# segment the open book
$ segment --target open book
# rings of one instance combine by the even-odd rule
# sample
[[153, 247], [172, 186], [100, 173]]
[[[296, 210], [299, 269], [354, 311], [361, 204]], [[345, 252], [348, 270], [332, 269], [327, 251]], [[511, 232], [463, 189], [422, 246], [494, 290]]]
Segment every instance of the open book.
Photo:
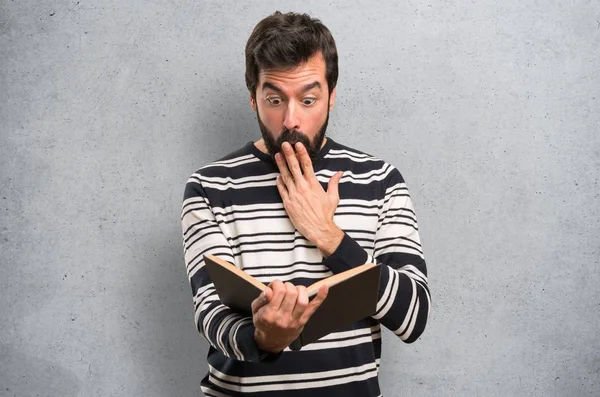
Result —
[[[300, 336], [290, 345], [290, 349], [296, 350], [354, 322], [375, 314], [379, 291], [379, 286], [381, 267], [374, 264], [369, 263], [323, 279], [307, 287], [309, 300], [315, 297], [321, 285], [325, 284], [329, 286], [328, 296], [306, 324]], [[204, 255], [205, 264], [210, 277], [223, 304], [240, 313], [252, 316], [251, 305], [252, 301], [257, 298], [267, 286], [233, 264], [212, 255]]]

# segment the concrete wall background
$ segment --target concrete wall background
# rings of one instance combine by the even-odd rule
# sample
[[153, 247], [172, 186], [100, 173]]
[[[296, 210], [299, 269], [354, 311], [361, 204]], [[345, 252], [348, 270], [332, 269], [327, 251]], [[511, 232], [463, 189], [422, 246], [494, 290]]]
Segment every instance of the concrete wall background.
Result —
[[600, 175], [600, 3], [592, 1], [548, 2], [489, 1], [459, 3], [444, 1], [321, 2], [177, 1], [4, 1], [0, 3], [0, 264], [0, 396], [199, 396], [199, 381], [205, 370], [206, 345], [194, 331], [192, 301], [182, 258], [179, 213], [184, 183], [193, 170], [259, 136], [243, 80], [243, 47], [257, 20], [277, 9], [310, 12], [324, 21], [336, 37], [341, 60], [338, 99], [328, 130], [333, 138], [393, 162], [405, 175], [415, 202], [428, 263], [434, 303], [428, 328], [416, 345], [404, 345], [386, 333], [381, 382], [386, 396], [591, 396], [600, 394], [600, 271], [600, 204], [598, 180]]

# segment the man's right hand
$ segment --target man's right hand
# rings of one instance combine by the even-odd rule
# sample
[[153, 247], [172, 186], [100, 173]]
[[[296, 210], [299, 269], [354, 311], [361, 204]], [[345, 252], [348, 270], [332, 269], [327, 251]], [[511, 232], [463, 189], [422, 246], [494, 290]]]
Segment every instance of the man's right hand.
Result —
[[325, 285], [320, 288], [315, 298], [309, 301], [305, 286], [295, 286], [288, 282], [284, 283], [279, 280], [274, 280], [252, 303], [253, 322], [255, 327], [255, 339], [259, 348], [265, 352], [277, 353], [289, 346], [301, 333], [306, 323], [325, 299], [328, 293], [328, 287]]

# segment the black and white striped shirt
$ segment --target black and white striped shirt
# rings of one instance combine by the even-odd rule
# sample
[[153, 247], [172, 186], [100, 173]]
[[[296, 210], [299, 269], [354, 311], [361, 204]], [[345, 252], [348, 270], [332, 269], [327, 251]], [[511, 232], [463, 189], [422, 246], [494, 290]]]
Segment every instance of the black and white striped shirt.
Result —
[[[408, 343], [415, 341], [424, 330], [428, 317], [430, 302], [426, 268], [413, 207], [406, 185], [398, 170], [386, 162], [339, 144], [328, 138], [313, 165], [317, 178], [325, 189], [329, 179], [338, 171], [344, 171], [339, 186], [340, 202], [333, 218], [346, 235], [334, 254], [324, 260], [319, 249], [295, 230], [287, 215], [276, 186], [277, 167], [268, 155], [261, 152], [250, 142], [239, 150], [203, 167], [192, 175], [186, 185], [181, 217], [186, 267], [194, 298], [195, 322], [199, 331], [209, 342], [208, 363], [209, 370], [200, 386], [205, 395], [218, 397], [240, 395], [265, 396], [380, 396], [378, 377], [381, 352], [381, 324]], [[203, 254], [209, 253], [229, 261], [266, 284], [276, 279], [307, 286], [321, 279], [368, 262], [381, 264], [380, 296], [375, 314], [295, 351], [286, 350], [278, 355], [262, 355], [255, 342], [252, 318], [237, 314], [221, 303], [203, 265]]]

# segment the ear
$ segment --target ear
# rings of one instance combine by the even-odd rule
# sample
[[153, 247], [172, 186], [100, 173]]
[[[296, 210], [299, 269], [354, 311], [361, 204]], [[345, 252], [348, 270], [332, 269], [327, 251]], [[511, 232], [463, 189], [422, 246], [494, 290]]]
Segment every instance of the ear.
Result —
[[250, 92], [250, 105], [253, 111], [256, 112], [257, 110], [257, 106], [255, 97]]
[[335, 103], [336, 95], [336, 91], [337, 87], [336, 87], [331, 91], [329, 101], [329, 110], [331, 111], [333, 108]]

